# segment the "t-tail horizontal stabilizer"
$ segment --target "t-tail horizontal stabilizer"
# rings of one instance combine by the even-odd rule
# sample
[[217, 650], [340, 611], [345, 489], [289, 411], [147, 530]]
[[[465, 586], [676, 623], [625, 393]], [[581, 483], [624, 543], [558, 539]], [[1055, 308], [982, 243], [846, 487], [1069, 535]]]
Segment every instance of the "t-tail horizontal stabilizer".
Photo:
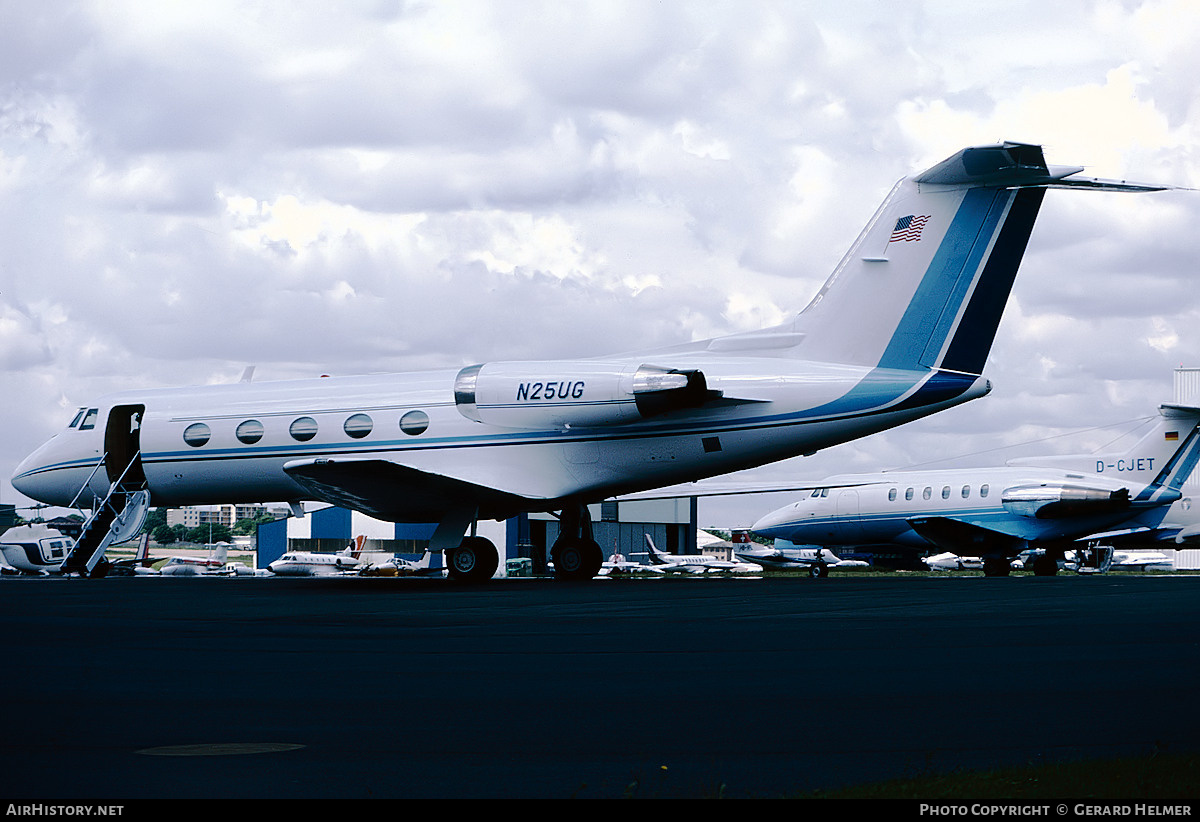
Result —
[[804, 336], [799, 355], [809, 359], [907, 371], [935, 370], [976, 375], [982, 371], [1047, 188], [1089, 188], [1114, 191], [1156, 191], [1167, 187], [1074, 177], [1081, 168], [1048, 167], [1039, 146], [1014, 143], [968, 148], [925, 171], [900, 181], [818, 294], [787, 330]]

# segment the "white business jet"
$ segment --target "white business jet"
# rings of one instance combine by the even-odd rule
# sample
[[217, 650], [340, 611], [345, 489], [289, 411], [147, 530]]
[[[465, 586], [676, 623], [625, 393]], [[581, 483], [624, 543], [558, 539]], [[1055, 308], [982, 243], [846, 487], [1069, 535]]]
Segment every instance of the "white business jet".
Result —
[[159, 574], [166, 576], [183, 576], [214, 575], [226, 565], [228, 558], [228, 543], [218, 543], [210, 547], [210, 553], [206, 556], [192, 556], [178, 555], [170, 557], [167, 562], [159, 566]]
[[629, 560], [619, 553], [614, 553], [602, 563], [598, 576], [611, 578], [627, 576], [661, 576], [667, 573], [664, 569], [656, 565]]
[[338, 553], [290, 551], [284, 554], [278, 559], [268, 564], [268, 569], [274, 574], [281, 576], [321, 576], [357, 574], [361, 562], [353, 544]]
[[92, 573], [102, 554], [103, 534], [122, 496], [143, 492], [136, 505], [176, 506], [221, 503], [318, 500], [396, 522], [438, 522], [429, 549], [448, 553], [448, 575], [461, 581], [490, 579], [498, 565], [497, 547], [474, 531], [480, 519], [504, 520], [522, 512], [557, 512], [561, 533], [550, 551], [558, 578], [591, 579], [605, 556], [593, 536], [586, 506], [612, 496], [710, 477], [805, 454], [906, 423], [987, 394], [991, 385], [980, 375], [1047, 187], [1145, 191], [1167, 188], [1081, 178], [1079, 167], [1048, 167], [1040, 146], [1006, 143], [967, 149], [897, 184], [805, 311], [777, 327], [657, 350], [570, 361], [485, 362], [456, 370], [121, 392], [81, 408], [75, 421], [18, 465], [12, 485], [33, 499], [61, 506], [92, 505], [98, 513], [66, 564], [81, 573]]
[[1035, 575], [1054, 575], [1069, 554], [1087, 550], [1088, 543], [1111, 545], [1127, 542], [1171, 542], [1179, 545], [1200, 539], [1200, 518], [1181, 489], [1200, 459], [1200, 407], [1163, 405], [1148, 431], [1126, 452], [1015, 460], [999, 467], [891, 472], [835, 476], [819, 481], [798, 501], [765, 515], [751, 527], [756, 534], [792, 542], [830, 546], [906, 546], [916, 551], [935, 549], [941, 552], [927, 562], [932, 568], [979, 567], [989, 576], [1007, 576], [1014, 560], [1026, 553]]
[[669, 554], [657, 548], [650, 534], [644, 534], [649, 561], [654, 566], [668, 573], [721, 574], [759, 573], [763, 568], [756, 564], [724, 560], [710, 555], [696, 554]]

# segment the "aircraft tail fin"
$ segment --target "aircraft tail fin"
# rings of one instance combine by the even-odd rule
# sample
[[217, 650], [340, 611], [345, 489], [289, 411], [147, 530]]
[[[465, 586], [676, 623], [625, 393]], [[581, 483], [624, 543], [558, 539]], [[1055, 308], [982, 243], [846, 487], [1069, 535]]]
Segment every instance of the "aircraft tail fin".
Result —
[[138, 542], [138, 546], [133, 559], [135, 563], [132, 564], [145, 566], [149, 565], [149, 543], [150, 535], [148, 531], [143, 531]]
[[800, 340], [797, 355], [808, 359], [883, 368], [923, 371], [929, 369], [976, 375], [982, 371], [1047, 188], [1086, 188], [1115, 191], [1148, 191], [1168, 188], [1074, 177], [1082, 168], [1047, 166], [1040, 146], [1009, 142], [965, 149], [930, 169], [899, 181], [809, 306], [795, 319], [792, 330]]
[[1169, 456], [1151, 485], [1179, 491], [1195, 469], [1200, 458], [1200, 408], [1191, 406], [1173, 405], [1165, 405], [1160, 408], [1160, 412], [1164, 417], [1168, 416], [1177, 423], [1176, 428], [1163, 432], [1164, 442], [1178, 444], [1174, 452]]
[[1200, 407], [1164, 403], [1159, 409], [1159, 416], [1148, 432], [1126, 451], [1093, 455], [1063, 456], [1014, 460], [1009, 464], [1036, 467], [1049, 467], [1120, 479], [1147, 486], [1144, 497], [1163, 487], [1177, 492], [1200, 461]]
[[650, 534], [646, 533], [644, 536], [647, 548], [649, 560], [651, 564], [659, 565], [664, 564], [663, 553], [655, 544]]

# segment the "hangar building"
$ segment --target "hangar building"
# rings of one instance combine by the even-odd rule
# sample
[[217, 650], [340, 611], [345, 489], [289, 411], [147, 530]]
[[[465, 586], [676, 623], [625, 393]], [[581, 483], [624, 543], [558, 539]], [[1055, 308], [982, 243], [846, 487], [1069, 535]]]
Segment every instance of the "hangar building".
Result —
[[[262, 524], [257, 529], [257, 567], [264, 568], [288, 551], [313, 551], [336, 552], [344, 549], [357, 535], [367, 537], [366, 550], [416, 560], [424, 553], [437, 523], [417, 524], [384, 522], [350, 510], [332, 506], [306, 507], [304, 517], [291, 516]], [[595, 538], [607, 557], [617, 552], [633, 562], [645, 555], [644, 534], [649, 534], [659, 548], [670, 553], [696, 553], [697, 509], [695, 497], [663, 500], [618, 502], [610, 501], [589, 507]], [[500, 554], [500, 573], [504, 574], [506, 560], [531, 559], [533, 574], [545, 574], [549, 549], [558, 535], [558, 520], [550, 514], [523, 514], [503, 522], [481, 521], [476, 532], [494, 542]], [[431, 561], [433, 567], [443, 566], [443, 558], [436, 554]]]

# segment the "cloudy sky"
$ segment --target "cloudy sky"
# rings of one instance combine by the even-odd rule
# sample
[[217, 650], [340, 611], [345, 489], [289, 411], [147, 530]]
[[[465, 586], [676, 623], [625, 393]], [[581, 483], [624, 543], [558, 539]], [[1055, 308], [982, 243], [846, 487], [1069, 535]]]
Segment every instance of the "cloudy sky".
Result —
[[[258, 380], [460, 366], [486, 360], [591, 356], [748, 330], [779, 322], [804, 307], [897, 179], [969, 146], [1006, 139], [1042, 143], [1051, 164], [1084, 165], [1090, 175], [1200, 187], [1200, 7], [1191, 1], [1014, 3], [983, 11], [953, 1], [894, 3], [708, 1], [284, 2], [6, 2], [0, 12], [0, 502], [25, 502], [7, 483], [17, 463], [94, 397], [121, 388], [236, 381], [249, 364]], [[1173, 396], [1174, 368], [1200, 366], [1200, 191], [1138, 195], [1054, 191], [1048, 195], [990, 358], [991, 396], [895, 431], [771, 468], [771, 479], [1035, 453], [1092, 450], [1130, 428], [1097, 428], [1144, 418]]]

